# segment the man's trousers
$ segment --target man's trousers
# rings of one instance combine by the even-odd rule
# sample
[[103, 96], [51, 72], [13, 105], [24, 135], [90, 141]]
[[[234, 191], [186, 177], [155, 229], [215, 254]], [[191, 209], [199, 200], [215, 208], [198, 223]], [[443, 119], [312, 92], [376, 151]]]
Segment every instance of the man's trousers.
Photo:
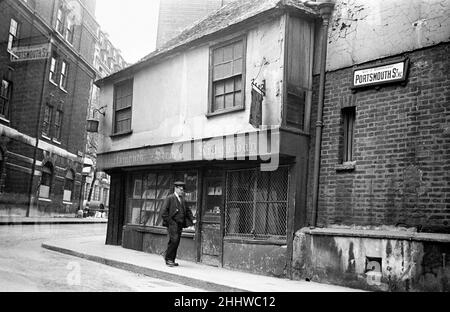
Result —
[[183, 229], [182, 224], [175, 222], [171, 222], [168, 227], [168, 232], [169, 240], [165, 255], [165, 260], [175, 261], [176, 256], [177, 254], [177, 250], [180, 242], [182, 230]]

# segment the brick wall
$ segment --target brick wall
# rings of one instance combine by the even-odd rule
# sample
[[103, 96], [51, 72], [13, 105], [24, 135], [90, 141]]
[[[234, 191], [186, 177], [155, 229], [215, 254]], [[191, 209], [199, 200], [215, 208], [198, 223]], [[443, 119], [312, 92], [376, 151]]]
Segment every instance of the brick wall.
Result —
[[[324, 122], [321, 161], [318, 226], [343, 225], [356, 225], [371, 226], [390, 225], [415, 226], [423, 231], [450, 232], [450, 72], [450, 47], [448, 43], [404, 54], [410, 58], [409, 78], [405, 84], [394, 84], [377, 89], [371, 88], [351, 93], [352, 67], [327, 73], [324, 110]], [[356, 164], [354, 170], [339, 171], [339, 165], [342, 161], [340, 154], [342, 147], [342, 122], [341, 109], [347, 106], [356, 106], [356, 121], [353, 153]], [[314, 164], [315, 122], [311, 126], [312, 139], [308, 197], [309, 219], [311, 214], [313, 168]], [[318, 76], [315, 76], [315, 83], [313, 121], [317, 114]], [[387, 58], [381, 61], [391, 60]]]

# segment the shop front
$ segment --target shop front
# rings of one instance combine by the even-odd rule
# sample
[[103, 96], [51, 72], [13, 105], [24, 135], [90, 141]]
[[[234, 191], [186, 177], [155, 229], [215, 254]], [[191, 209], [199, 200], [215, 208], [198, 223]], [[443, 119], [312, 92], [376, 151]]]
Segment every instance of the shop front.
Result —
[[[161, 210], [164, 199], [173, 192], [173, 181], [184, 181], [186, 185], [184, 199], [198, 221], [195, 226], [184, 229], [178, 251], [177, 258], [209, 265], [277, 276], [287, 276], [286, 267], [290, 260], [290, 251], [288, 238], [294, 230], [291, 220], [295, 218], [295, 199], [299, 190], [293, 182], [300, 173], [296, 157], [278, 153], [278, 165], [270, 170], [264, 170], [262, 157], [249, 157], [248, 152], [243, 159], [160, 163], [155, 165], [122, 167], [111, 171], [111, 188], [110, 217], [108, 227], [108, 243], [154, 254], [163, 254], [167, 246], [167, 230], [162, 225]], [[136, 161], [136, 153], [131, 160]]]

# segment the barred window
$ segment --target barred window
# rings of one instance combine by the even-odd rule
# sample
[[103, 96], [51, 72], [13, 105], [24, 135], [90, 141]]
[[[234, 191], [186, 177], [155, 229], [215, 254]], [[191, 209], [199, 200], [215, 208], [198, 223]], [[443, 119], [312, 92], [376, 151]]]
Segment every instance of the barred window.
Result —
[[270, 238], [281, 239], [286, 239], [287, 223], [288, 195], [289, 180], [288, 175], [288, 167], [284, 166], [273, 172], [262, 172], [257, 169], [252, 169], [232, 171], [227, 172], [227, 192], [225, 214], [225, 237], [234, 237], [256, 239], [266, 239]]

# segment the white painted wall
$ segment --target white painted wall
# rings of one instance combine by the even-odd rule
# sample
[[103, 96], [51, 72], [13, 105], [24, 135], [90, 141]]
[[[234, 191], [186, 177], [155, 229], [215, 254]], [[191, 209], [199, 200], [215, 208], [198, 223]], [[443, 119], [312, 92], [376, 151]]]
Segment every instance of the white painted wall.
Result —
[[[336, 3], [329, 30], [327, 69], [329, 71], [351, 66], [365, 62], [441, 43], [450, 41], [450, 0], [331, 0]], [[315, 74], [319, 68], [315, 65]]]
[[[281, 125], [281, 115], [284, 44], [284, 17], [260, 25], [249, 31], [247, 38], [245, 101], [245, 111], [236, 112], [209, 118], [205, 117], [208, 110], [209, 46], [205, 45], [197, 47], [171, 57], [158, 64], [149, 67], [140, 71], [134, 76], [132, 122], [133, 135], [111, 139], [111, 133], [113, 102], [113, 86], [109, 84], [101, 88], [100, 106], [108, 105], [105, 118], [101, 118], [99, 144], [99, 153], [184, 141], [188, 140], [255, 131], [249, 123], [251, 100], [251, 79], [256, 77], [260, 71], [257, 82], [261, 83], [262, 79], [266, 79], [267, 94], [263, 102], [263, 124], [272, 126]], [[270, 64], [260, 68], [264, 57]]]

